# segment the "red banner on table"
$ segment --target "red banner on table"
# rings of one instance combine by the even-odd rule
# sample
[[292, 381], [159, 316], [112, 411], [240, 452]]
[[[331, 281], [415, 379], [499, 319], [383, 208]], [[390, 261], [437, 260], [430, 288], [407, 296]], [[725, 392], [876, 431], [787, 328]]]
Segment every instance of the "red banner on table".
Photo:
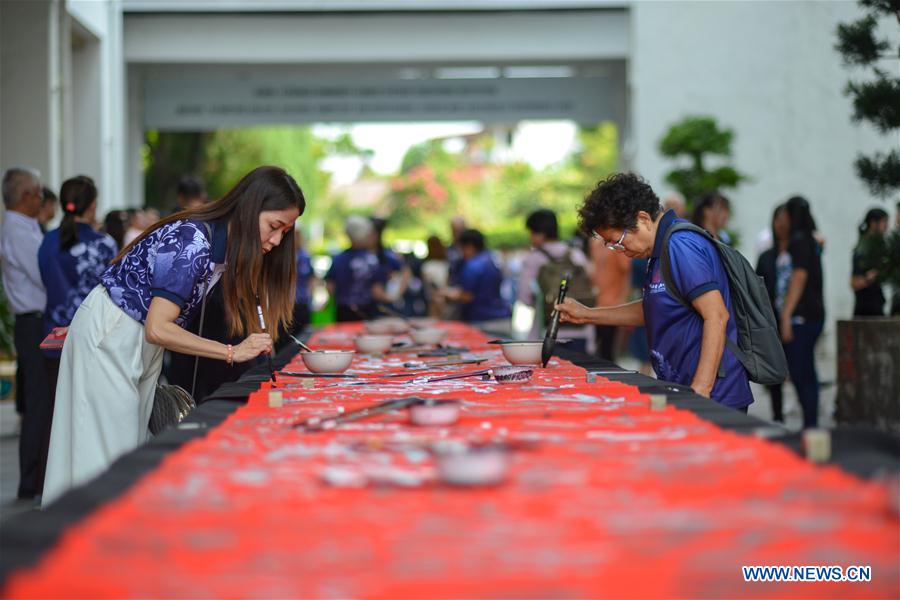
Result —
[[[388, 375], [404, 372], [415, 354], [390, 354], [383, 358], [357, 356], [349, 371], [359, 378], [278, 378], [284, 406], [270, 408], [268, 384], [210, 434], [181, 448], [124, 495], [68, 531], [37, 567], [11, 577], [4, 595], [17, 598], [81, 597], [252, 597], [256, 598], [371, 597], [395, 598], [656, 597], [900, 597], [900, 522], [885, 485], [861, 481], [832, 467], [813, 466], [775, 443], [724, 431], [682, 409], [651, 410], [648, 397], [633, 387], [604, 380], [587, 384], [584, 370], [557, 358], [525, 384], [507, 385], [476, 379], [448, 381], [354, 385], [360, 381], [386, 381]], [[436, 478], [433, 449], [440, 444], [499, 443], [513, 449], [506, 482], [490, 487], [452, 487]], [[452, 427], [414, 427], [404, 410], [347, 424], [328, 431], [309, 431], [292, 426], [311, 417], [325, 418], [403, 395], [462, 400], [462, 419]], [[742, 566], [871, 566], [871, 582], [745, 582]], [[449, 323], [449, 344], [467, 346], [490, 367], [508, 364], [479, 331]], [[358, 326], [336, 326], [319, 333], [310, 343], [316, 348], [349, 348]], [[442, 373], [474, 370], [468, 365], [439, 368]], [[285, 371], [306, 371], [298, 358]]]

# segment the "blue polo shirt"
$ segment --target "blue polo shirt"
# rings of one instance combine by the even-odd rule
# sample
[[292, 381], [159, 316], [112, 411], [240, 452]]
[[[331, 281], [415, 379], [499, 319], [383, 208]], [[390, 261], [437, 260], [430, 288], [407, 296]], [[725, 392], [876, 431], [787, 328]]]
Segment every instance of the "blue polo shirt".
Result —
[[478, 322], [511, 317], [511, 308], [501, 295], [502, 273], [495, 263], [489, 250], [485, 250], [462, 263], [459, 275], [459, 287], [473, 295], [473, 300], [462, 305], [462, 316], [464, 321]]
[[211, 237], [207, 233], [205, 225], [199, 220], [178, 220], [159, 227], [130, 249], [122, 259], [109, 267], [102, 276], [101, 281], [114, 304], [143, 325], [153, 297], [162, 297], [178, 305], [182, 310], [174, 322], [183, 328], [200, 306], [205, 291], [209, 289], [217, 265], [224, 265], [226, 256], [227, 222], [223, 220], [209, 222]]
[[[697, 311], [683, 305], [668, 293], [660, 271], [660, 258], [662, 242], [669, 227], [680, 220], [671, 209], [661, 218], [643, 286], [643, 310], [652, 364], [657, 375], [661, 379], [688, 386], [692, 383], [699, 359], [702, 339], [703, 322]], [[721, 294], [731, 317], [726, 326], [726, 336], [736, 341], [736, 329], [727, 274], [718, 252], [709, 240], [694, 232], [683, 231], [673, 234], [669, 240], [669, 255], [673, 281], [683, 297], [691, 301], [709, 291], [718, 290]], [[716, 379], [711, 396], [716, 402], [734, 408], [743, 408], [753, 402], [746, 370], [726, 346], [722, 360], [725, 375]]]
[[376, 254], [370, 250], [357, 248], [350, 248], [335, 257], [325, 279], [334, 283], [335, 289], [335, 300], [338, 305], [347, 306], [368, 306], [374, 302], [372, 288], [376, 283], [385, 284], [387, 280], [387, 275], [385, 270], [381, 268]]
[[307, 306], [311, 305], [311, 297], [309, 287], [309, 282], [313, 275], [313, 270], [310, 255], [302, 248], [297, 252], [296, 261], [296, 267], [297, 273], [295, 303]]

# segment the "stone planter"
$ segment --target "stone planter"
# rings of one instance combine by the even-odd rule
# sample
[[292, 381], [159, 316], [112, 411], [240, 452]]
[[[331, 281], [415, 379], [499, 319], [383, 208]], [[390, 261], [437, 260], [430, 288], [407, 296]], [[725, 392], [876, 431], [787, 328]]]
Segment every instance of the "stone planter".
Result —
[[838, 384], [836, 421], [847, 423], [867, 423], [887, 431], [900, 433], [900, 318], [858, 318], [837, 323], [837, 374]]

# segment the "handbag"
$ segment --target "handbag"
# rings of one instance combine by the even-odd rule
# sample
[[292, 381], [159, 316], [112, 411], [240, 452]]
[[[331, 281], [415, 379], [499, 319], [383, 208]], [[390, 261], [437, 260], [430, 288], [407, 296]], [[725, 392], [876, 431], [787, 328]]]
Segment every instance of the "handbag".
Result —
[[[156, 436], [167, 428], [178, 424], [197, 406], [193, 395], [195, 391], [199, 360], [199, 355], [195, 359], [191, 389], [190, 393], [179, 385], [156, 383], [153, 405], [148, 425], [151, 435]], [[209, 282], [205, 285], [201, 304], [200, 323], [198, 331], [198, 336], [202, 337], [207, 296], [209, 289]], [[211, 229], [208, 223], [204, 222], [209, 238], [212, 239]]]

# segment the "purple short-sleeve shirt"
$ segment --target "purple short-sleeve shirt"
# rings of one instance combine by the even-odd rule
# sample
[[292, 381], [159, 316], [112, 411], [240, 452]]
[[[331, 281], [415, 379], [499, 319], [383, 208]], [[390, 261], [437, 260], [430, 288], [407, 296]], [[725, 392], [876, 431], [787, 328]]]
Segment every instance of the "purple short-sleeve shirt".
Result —
[[110, 266], [104, 273], [101, 280], [113, 302], [131, 317], [143, 324], [153, 297], [162, 297], [178, 305], [182, 310], [175, 322], [182, 327], [199, 306], [215, 270], [215, 265], [224, 263], [226, 224], [221, 222], [210, 222], [211, 238], [208, 234], [202, 221], [180, 220], [165, 225], [154, 231], [135, 246], [118, 262]]

